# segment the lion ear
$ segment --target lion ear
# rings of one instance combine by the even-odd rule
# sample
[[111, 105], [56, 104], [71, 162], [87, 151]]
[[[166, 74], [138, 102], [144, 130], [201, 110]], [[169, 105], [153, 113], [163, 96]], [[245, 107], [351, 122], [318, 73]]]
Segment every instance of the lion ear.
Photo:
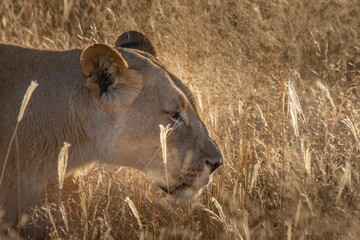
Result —
[[118, 51], [106, 45], [100, 44], [95, 44], [88, 47], [82, 52], [80, 61], [81, 63], [82, 70], [85, 76], [85, 86], [89, 89], [91, 93], [95, 94], [100, 97], [105, 93], [111, 90], [111, 88], [115, 86], [119, 83], [120, 77], [122, 75], [126, 72], [128, 68], [128, 64]]
[[128, 31], [119, 36], [117, 40], [116, 39], [115, 47], [129, 48], [134, 49], [140, 50], [144, 52], [148, 53], [156, 57], [156, 52], [154, 47], [146, 36], [139, 32], [135, 31]]

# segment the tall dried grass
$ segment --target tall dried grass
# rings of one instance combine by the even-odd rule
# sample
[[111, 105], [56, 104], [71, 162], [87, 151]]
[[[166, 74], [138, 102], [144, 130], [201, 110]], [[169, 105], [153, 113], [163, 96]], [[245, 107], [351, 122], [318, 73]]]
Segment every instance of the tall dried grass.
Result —
[[[33, 210], [33, 221], [41, 219], [51, 223], [50, 213], [66, 216], [68, 228], [60, 218], [48, 236], [65, 238], [166, 239], [356, 239], [360, 236], [360, 199], [360, 148], [359, 144], [360, 124], [360, 60], [359, 23], [360, 3], [356, 0], [314, 1], [268, 1], [264, 0], [242, 1], [139, 1], [102, 1], [98, 0], [34, 1], [3, 0], [0, 9], [0, 41], [35, 47], [62, 49], [85, 46], [94, 42], [112, 43], [121, 32], [131, 29], [143, 31], [158, 48], [160, 60], [185, 81], [194, 92], [199, 105], [199, 112], [223, 151], [225, 163], [215, 174], [212, 182], [195, 201], [187, 203], [174, 203], [159, 191], [138, 171], [122, 168], [117, 170], [98, 168], [73, 180], [65, 180], [63, 193], [64, 205], [50, 204]], [[78, 186], [66, 196], [67, 183]]]
[[31, 81], [31, 82], [25, 94], [21, 105], [20, 108], [17, 119], [17, 122], [8, 146], [7, 151], [3, 165], [0, 177], [0, 188], [2, 183], [2, 182], [6, 168], [7, 163], [10, 151], [12, 147], [14, 141], [16, 137], [18, 127], [23, 117], [25, 111], [32, 95], [33, 91], [37, 88], [38, 84], [37, 85], [36, 81]]

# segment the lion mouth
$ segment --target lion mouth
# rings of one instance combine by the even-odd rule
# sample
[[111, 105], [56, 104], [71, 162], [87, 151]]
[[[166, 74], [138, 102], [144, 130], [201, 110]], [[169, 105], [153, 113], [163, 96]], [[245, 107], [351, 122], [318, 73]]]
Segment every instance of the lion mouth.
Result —
[[191, 200], [192, 199], [200, 193], [204, 186], [205, 187], [211, 180], [210, 176], [205, 178], [199, 179], [198, 179], [190, 184], [190, 182], [180, 182], [176, 184], [166, 187], [163, 185], [158, 185], [164, 192], [177, 199]]
[[169, 187], [159, 186], [162, 190], [168, 194], [173, 195], [174, 195], [180, 191], [183, 191], [191, 187], [189, 184], [185, 183], [181, 183], [181, 184], [174, 185]]

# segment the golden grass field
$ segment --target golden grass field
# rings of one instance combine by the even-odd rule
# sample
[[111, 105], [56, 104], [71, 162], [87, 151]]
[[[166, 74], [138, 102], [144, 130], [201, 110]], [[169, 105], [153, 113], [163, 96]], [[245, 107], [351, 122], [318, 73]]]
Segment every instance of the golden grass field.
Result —
[[[135, 30], [145, 33], [157, 48], [159, 59], [188, 85], [197, 98], [200, 113], [223, 152], [224, 164], [214, 175], [213, 180], [195, 201], [177, 203], [166, 196], [142, 173], [129, 169], [105, 169], [100, 167], [67, 182], [71, 191], [64, 190], [62, 201], [47, 202], [35, 209], [24, 223], [24, 227], [44, 221], [48, 224], [48, 239], [83, 239], [360, 239], [360, 10], [360, 2], [356, 0], [302, 0], [198, 1], [176, 0], [171, 1], [149, 0], [91, 0], [87, 1], [75, 0], [52, 1], [42, 0], [2, 0], [0, 4], [0, 41], [38, 48], [55, 49], [83, 48], [92, 43], [99, 42], [113, 45], [117, 37], [124, 31]], [[17, 237], [17, 230], [0, 225], [1, 235], [10, 239]]]

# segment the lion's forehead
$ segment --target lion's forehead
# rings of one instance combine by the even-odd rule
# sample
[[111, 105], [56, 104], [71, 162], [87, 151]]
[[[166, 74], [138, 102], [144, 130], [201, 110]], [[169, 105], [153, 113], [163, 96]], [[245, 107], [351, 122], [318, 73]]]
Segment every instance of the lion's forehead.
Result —
[[[153, 79], [155, 81], [160, 81], [161, 78], [165, 78], [170, 80], [172, 84], [169, 86], [176, 90], [171, 92], [177, 95], [178, 101], [181, 106], [185, 106], [189, 103], [196, 112], [197, 108], [197, 104], [193, 95], [189, 88], [178, 78], [164, 66], [153, 56], [149, 54], [140, 51], [129, 49], [117, 48], [128, 62], [130, 67], [139, 70], [145, 71], [145, 74], [151, 75], [151, 78], [145, 78], [145, 80], [149, 79]], [[160, 90], [165, 90], [164, 88]]]

